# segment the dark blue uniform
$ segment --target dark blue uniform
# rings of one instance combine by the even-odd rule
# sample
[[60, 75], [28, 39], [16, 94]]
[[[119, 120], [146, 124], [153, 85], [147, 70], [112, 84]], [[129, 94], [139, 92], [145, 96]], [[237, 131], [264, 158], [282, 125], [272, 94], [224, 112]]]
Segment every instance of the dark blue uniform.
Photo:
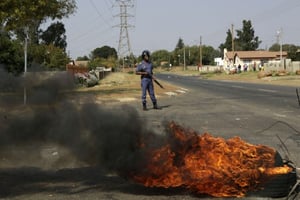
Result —
[[136, 70], [136, 72], [147, 72], [147, 75], [141, 75], [141, 79], [142, 95], [141, 99], [142, 99], [143, 106], [145, 106], [147, 102], [146, 99], [146, 94], [148, 90], [148, 92], [153, 105], [156, 105], [157, 100], [156, 100], [152, 78], [153, 72], [153, 66], [151, 62], [147, 62], [143, 60], [137, 67]]

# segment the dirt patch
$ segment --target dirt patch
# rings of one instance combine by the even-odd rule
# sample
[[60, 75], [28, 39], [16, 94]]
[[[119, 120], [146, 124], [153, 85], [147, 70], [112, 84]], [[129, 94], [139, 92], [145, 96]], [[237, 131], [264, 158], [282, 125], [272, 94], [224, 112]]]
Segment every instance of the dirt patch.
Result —
[[[116, 72], [110, 74], [99, 82], [99, 84], [93, 87], [87, 88], [81, 88], [77, 89], [77, 92], [82, 93], [90, 93], [94, 94], [96, 98], [100, 101], [115, 101], [122, 102], [139, 100], [141, 95], [141, 89], [140, 76], [133, 74], [120, 72]], [[155, 89], [155, 93], [157, 97], [166, 96], [172, 92], [180, 91], [181, 88], [175, 85], [173, 85], [163, 81], [159, 82], [164, 86], [165, 90], [154, 84]]]

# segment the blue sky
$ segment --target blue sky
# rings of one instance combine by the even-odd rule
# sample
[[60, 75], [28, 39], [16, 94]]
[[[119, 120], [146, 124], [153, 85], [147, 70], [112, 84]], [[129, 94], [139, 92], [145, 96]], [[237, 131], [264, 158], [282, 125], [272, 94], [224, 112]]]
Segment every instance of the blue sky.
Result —
[[[129, 9], [128, 13], [134, 16], [128, 18], [128, 24], [135, 26], [129, 29], [129, 34], [130, 44], [133, 54], [138, 56], [145, 48], [151, 51], [163, 49], [173, 51], [180, 37], [186, 45], [199, 45], [200, 35], [202, 38], [202, 44], [212, 46], [217, 49], [220, 44], [225, 42], [227, 30], [231, 28], [232, 23], [235, 29], [242, 29], [242, 20], [251, 20], [255, 33], [262, 42], [260, 48], [268, 48], [277, 41], [276, 39], [277, 31], [282, 30], [282, 40], [283, 44], [291, 44], [300, 45], [300, 27], [299, 22], [300, 4], [299, 0], [219, 0], [134, 0], [134, 7]], [[116, 0], [76, 0], [78, 9], [76, 13], [63, 21], [65, 25], [68, 45], [67, 50], [72, 58], [75, 59], [79, 56], [89, 55], [91, 51], [98, 47], [107, 45], [118, 50], [120, 28], [116, 25], [120, 24], [118, 4]]]

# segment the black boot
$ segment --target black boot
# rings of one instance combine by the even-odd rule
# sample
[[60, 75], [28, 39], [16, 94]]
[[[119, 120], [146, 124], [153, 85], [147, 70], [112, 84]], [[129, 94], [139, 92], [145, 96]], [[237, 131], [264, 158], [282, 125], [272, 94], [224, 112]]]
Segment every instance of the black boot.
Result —
[[154, 102], [153, 105], [153, 109], [159, 109], [156, 102]]
[[146, 111], [147, 109], [146, 103], [143, 103], [143, 110]]

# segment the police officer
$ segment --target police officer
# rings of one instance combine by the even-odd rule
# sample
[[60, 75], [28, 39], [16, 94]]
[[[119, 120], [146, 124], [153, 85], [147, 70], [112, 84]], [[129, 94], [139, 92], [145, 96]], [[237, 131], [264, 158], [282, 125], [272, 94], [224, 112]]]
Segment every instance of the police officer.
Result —
[[148, 90], [149, 95], [153, 105], [153, 109], [158, 109], [156, 97], [155, 97], [153, 81], [152, 80], [154, 79], [153, 74], [153, 66], [150, 60], [150, 53], [148, 50], [144, 50], [142, 53], [142, 61], [136, 68], [136, 73], [137, 75], [141, 75], [141, 79], [142, 95], [141, 99], [142, 99], [143, 110], [147, 110], [147, 107], [146, 94]]

